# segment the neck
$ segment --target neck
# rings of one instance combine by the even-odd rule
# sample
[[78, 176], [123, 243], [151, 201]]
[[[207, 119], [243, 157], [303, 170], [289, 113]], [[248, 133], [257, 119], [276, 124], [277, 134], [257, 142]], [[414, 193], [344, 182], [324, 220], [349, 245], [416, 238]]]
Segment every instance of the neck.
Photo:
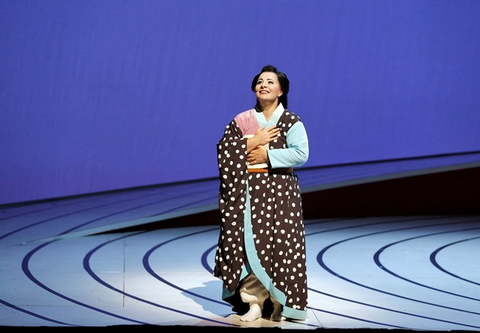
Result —
[[264, 115], [267, 121], [268, 121], [271, 116], [278, 106], [278, 100], [277, 102], [271, 103], [263, 103], [258, 105], [258, 106]]

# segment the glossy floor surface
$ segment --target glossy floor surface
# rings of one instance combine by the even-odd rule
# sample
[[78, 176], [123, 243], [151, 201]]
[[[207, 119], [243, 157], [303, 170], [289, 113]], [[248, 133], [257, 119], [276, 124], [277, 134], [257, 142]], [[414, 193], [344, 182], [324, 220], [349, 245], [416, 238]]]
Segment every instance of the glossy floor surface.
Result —
[[[272, 322], [265, 318], [249, 323], [240, 322], [239, 318], [221, 298], [221, 282], [212, 276], [213, 258], [219, 231], [217, 223], [189, 226], [161, 227], [162, 221], [183, 215], [195, 219], [195, 213], [215, 208], [217, 180], [182, 184], [0, 207], [0, 326], [17, 327], [56, 327], [169, 326], [241, 328], [256, 327], [298, 330], [367, 328], [447, 331], [454, 330], [480, 331], [480, 215], [379, 216], [309, 219], [305, 221], [306, 231], [309, 293], [308, 320]], [[350, 172], [313, 170], [299, 175], [306, 192], [376, 177], [398, 177], [403, 173], [434, 171], [438, 168], [451, 168], [478, 165], [478, 157], [474, 160], [411, 166], [415, 163], [378, 168], [374, 173], [372, 166]], [[142, 230], [141, 226], [155, 221], [159, 227]]]

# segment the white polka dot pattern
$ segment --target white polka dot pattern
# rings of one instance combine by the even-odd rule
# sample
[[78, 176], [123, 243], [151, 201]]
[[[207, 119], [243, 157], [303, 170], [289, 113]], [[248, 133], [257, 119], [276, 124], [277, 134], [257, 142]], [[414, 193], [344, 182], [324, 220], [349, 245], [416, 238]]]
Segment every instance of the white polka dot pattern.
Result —
[[[220, 181], [219, 207], [222, 219], [219, 240], [216, 253], [214, 275], [222, 279], [226, 288], [231, 292], [235, 292], [239, 285], [242, 266], [247, 260], [244, 250], [244, 222], [247, 187], [248, 183], [251, 222], [255, 247], [259, 262], [271, 280], [273, 286], [285, 295], [286, 301], [285, 306], [295, 310], [305, 311], [307, 304], [306, 254], [300, 186], [296, 174], [292, 173], [283, 174], [267, 173], [248, 173], [246, 162], [247, 151], [246, 142], [240, 129], [233, 120], [226, 128], [222, 139], [217, 146]], [[287, 148], [286, 134], [293, 124], [301, 119], [293, 113], [286, 110], [281, 116], [277, 125], [281, 130], [281, 136], [269, 144], [269, 149]]]

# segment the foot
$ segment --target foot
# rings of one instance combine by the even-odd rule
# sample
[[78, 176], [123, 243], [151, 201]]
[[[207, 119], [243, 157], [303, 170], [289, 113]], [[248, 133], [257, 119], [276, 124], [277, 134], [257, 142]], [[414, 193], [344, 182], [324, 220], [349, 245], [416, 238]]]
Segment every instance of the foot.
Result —
[[262, 317], [262, 311], [259, 305], [255, 303], [254, 303], [250, 305], [250, 307], [249, 311], [240, 318], [240, 321], [247, 322], [251, 322], [256, 320]]
[[271, 322], [272, 321], [276, 321], [277, 322], [282, 320], [282, 314], [283, 307], [280, 303], [274, 300], [272, 300], [274, 307], [273, 311], [270, 317]]

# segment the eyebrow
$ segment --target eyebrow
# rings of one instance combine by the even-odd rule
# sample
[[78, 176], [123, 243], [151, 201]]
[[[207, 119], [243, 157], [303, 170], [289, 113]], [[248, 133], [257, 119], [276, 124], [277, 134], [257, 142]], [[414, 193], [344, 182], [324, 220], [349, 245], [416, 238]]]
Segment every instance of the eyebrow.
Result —
[[268, 78], [263, 79], [265, 78], [259, 78], [257, 81], [257, 82], [263, 80], [268, 80], [275, 81], [275, 79], [270, 77], [266, 77]]

